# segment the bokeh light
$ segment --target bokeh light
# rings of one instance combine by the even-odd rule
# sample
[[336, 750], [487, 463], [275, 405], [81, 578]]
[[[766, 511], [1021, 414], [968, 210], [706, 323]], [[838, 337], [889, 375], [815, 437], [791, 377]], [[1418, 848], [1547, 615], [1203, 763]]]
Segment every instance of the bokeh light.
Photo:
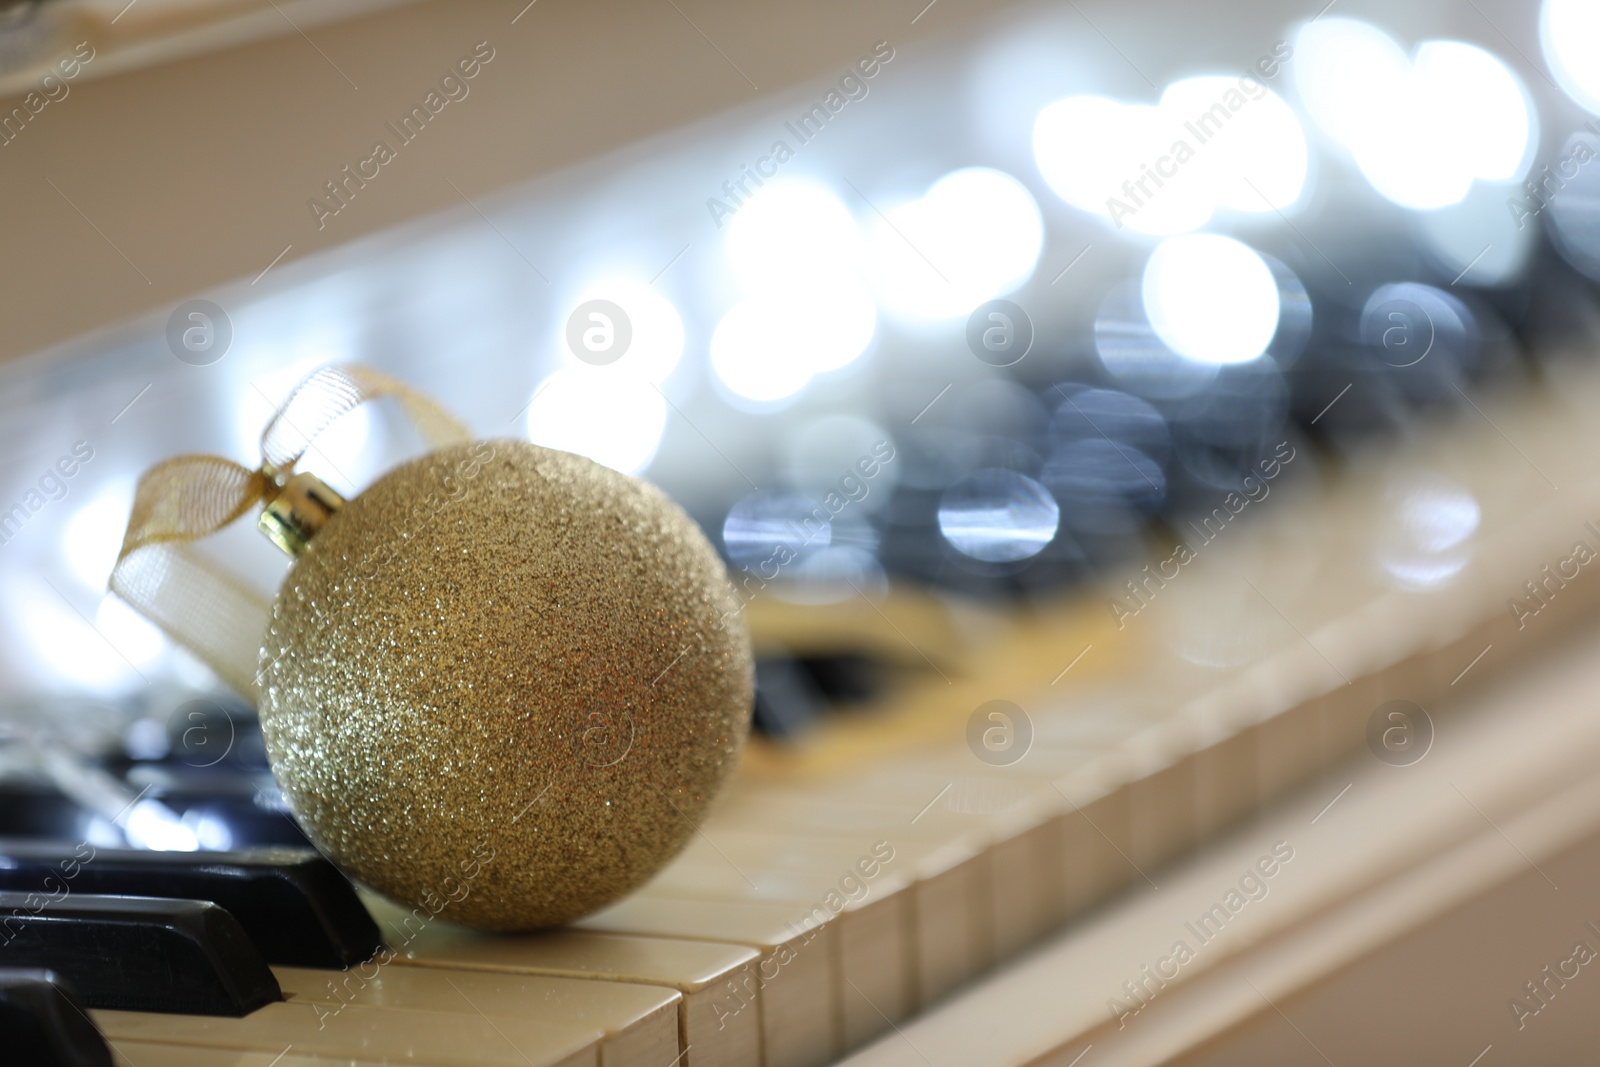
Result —
[[1454, 480], [1432, 471], [1419, 471], [1398, 480], [1386, 488], [1384, 501], [1388, 510], [1377, 528], [1376, 560], [1390, 585], [1409, 591], [1423, 591], [1445, 585], [1459, 574], [1472, 557], [1471, 538], [1480, 523], [1481, 511], [1477, 501], [1467, 489]]
[[1259, 80], [1232, 76], [1205, 76], [1180, 80], [1167, 87], [1156, 105], [1126, 104], [1100, 96], [1071, 96], [1043, 108], [1036, 121], [1033, 142], [1035, 159], [1045, 180], [1069, 204], [1137, 232], [1162, 235], [1182, 234], [1204, 225], [1219, 208], [1250, 214], [1287, 210], [1298, 201], [1305, 187], [1309, 163], [1307, 142], [1299, 120], [1284, 100]]
[[651, 382], [631, 375], [609, 373], [610, 367], [571, 366], [558, 369], [540, 385], [526, 413], [527, 434], [534, 444], [578, 454], [626, 474], [638, 474], [653, 460], [664, 433], [668, 414], [666, 399]]
[[101, 591], [107, 588], [110, 574], [117, 558], [132, 505], [134, 489], [132, 481], [120, 480], [102, 488], [86, 502], [74, 510], [65, 525], [60, 545], [68, 570], [86, 590]]
[[1422, 42], [1413, 61], [1393, 38], [1368, 22], [1331, 16], [1312, 21], [1297, 34], [1294, 73], [1302, 101], [1323, 132], [1348, 151], [1363, 174], [1381, 196], [1412, 210], [1431, 210], [1461, 202], [1475, 181], [1504, 182], [1518, 180], [1526, 171], [1537, 143], [1537, 120], [1527, 93], [1509, 66], [1484, 49], [1460, 41], [1438, 40]]
[[765, 184], [730, 218], [726, 242], [727, 255], [740, 284], [746, 292], [781, 291], [803, 291], [815, 287], [817, 277], [856, 270], [863, 252], [863, 240], [855, 220], [838, 196], [820, 184], [798, 179], [786, 179]]
[[1600, 114], [1600, 8], [1590, 0], [1544, 0], [1540, 14], [1540, 36], [1543, 53], [1553, 75], [1560, 86], [1580, 106], [1593, 113]]
[[724, 549], [734, 564], [757, 569], [767, 564], [761, 577], [770, 579], [804, 555], [827, 548], [832, 542], [832, 515], [815, 499], [800, 492], [764, 490], [752, 493], [738, 500], [730, 509], [723, 523], [722, 534]]
[[744, 297], [727, 312], [714, 330], [711, 342], [711, 365], [720, 383], [738, 399], [764, 406], [785, 401], [799, 393], [815, 375], [848, 366], [866, 351], [876, 331], [877, 309], [864, 279], [864, 242], [857, 224], [836, 194], [810, 181], [786, 180], [767, 183], [738, 210], [729, 224], [726, 252]]
[[759, 404], [784, 401], [800, 392], [816, 374], [841, 367], [853, 361], [869, 345], [876, 328], [876, 310], [865, 288], [843, 288], [834, 291], [815, 289], [802, 301], [783, 294], [764, 294], [743, 300], [727, 312], [712, 334], [709, 359], [719, 381], [736, 396]]
[[1197, 140], [1201, 132], [1207, 139], [1197, 146], [1194, 160], [1179, 170], [1196, 167], [1203, 188], [1214, 205], [1245, 213], [1265, 213], [1286, 208], [1298, 201], [1307, 179], [1309, 156], [1304, 129], [1291, 108], [1280, 96], [1264, 85], [1234, 76], [1193, 77], [1173, 83], [1164, 91], [1159, 107], [1163, 113], [1182, 120], [1190, 140]]
[[[1564, 259], [1590, 278], [1600, 280], [1600, 165], [1594, 161], [1600, 156], [1600, 138], [1587, 131], [1571, 135], [1562, 147], [1558, 160], [1570, 160], [1571, 177], [1561, 176], [1564, 185], [1559, 194], [1547, 197], [1548, 211], [1544, 211], [1541, 201], [1529, 200], [1523, 210], [1530, 213], [1536, 210], [1548, 221], [1552, 240]], [[1535, 226], [1529, 225], [1525, 227], [1531, 239]]]
[[1014, 178], [998, 170], [975, 167], [955, 171], [934, 182], [924, 197], [889, 209], [872, 229], [869, 245], [874, 285], [887, 310], [907, 318], [945, 319], [969, 314], [974, 306], [1016, 289], [1033, 275], [1043, 244], [1043, 218], [1031, 194]]
[[942, 496], [938, 512], [939, 529], [948, 543], [960, 554], [985, 563], [1011, 563], [1035, 557], [1054, 538], [1060, 523], [1060, 508], [1047, 488], [1034, 479], [1008, 469], [988, 468], [973, 472], [950, 487]]
[[1139, 283], [1131, 281], [1114, 286], [1103, 300], [1097, 312], [1094, 328], [1096, 353], [1111, 379], [1121, 388], [1140, 396], [1155, 399], [1167, 399], [1190, 395], [1204, 389], [1217, 375], [1221, 365], [1198, 362], [1177, 353], [1158, 336], [1150, 322]]
[[1202, 363], [1225, 364], [1249, 361], [1264, 352], [1278, 328], [1279, 294], [1272, 272], [1260, 255], [1236, 239], [1216, 235], [1202, 234], [1170, 238], [1158, 245], [1145, 265], [1142, 282], [1144, 306], [1154, 332], [1175, 352]]
[[556, 324], [557, 332], [552, 342], [568, 363], [580, 362], [579, 357], [571, 351], [566, 334], [568, 317], [579, 306], [591, 300], [607, 300], [619, 306], [628, 317], [631, 335], [626, 351], [614, 362], [606, 365], [621, 373], [632, 374], [659, 385], [665, 382], [679, 365], [685, 342], [683, 322], [676, 307], [650, 284], [636, 278], [619, 276], [599, 279], [582, 287], [566, 305]]
[[1450, 292], [1419, 283], [1403, 282], [1379, 286], [1369, 297], [1362, 310], [1360, 333], [1373, 370], [1381, 375], [1386, 391], [1415, 403], [1454, 402], [1480, 364], [1483, 348], [1479, 316], [1465, 303]]

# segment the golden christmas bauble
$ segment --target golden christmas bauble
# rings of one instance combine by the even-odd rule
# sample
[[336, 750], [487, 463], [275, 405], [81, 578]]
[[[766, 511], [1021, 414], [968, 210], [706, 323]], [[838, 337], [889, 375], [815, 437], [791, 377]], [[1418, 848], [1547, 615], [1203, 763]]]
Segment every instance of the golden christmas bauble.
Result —
[[273, 770], [292, 809], [313, 841], [349, 874], [392, 898], [452, 921], [498, 930], [526, 930], [563, 923], [601, 907], [647, 881], [687, 842], [735, 762], [747, 729], [753, 683], [751, 647], [723, 564], [693, 522], [659, 490], [580, 457], [506, 439], [448, 447], [401, 466], [333, 513], [293, 565], [276, 599], [261, 655], [261, 722]]

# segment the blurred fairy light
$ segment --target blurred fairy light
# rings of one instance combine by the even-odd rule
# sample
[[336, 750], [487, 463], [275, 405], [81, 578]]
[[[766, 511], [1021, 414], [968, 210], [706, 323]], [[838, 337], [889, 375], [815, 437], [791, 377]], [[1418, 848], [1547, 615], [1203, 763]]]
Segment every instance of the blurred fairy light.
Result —
[[1600, 8], [1590, 0], [1543, 0], [1540, 16], [1540, 36], [1543, 53], [1557, 83], [1578, 104], [1592, 113], [1600, 114]]
[[1333, 140], [1350, 148], [1359, 144], [1370, 134], [1374, 120], [1389, 104], [1400, 105], [1400, 101], [1389, 94], [1408, 96], [1402, 83], [1409, 64], [1399, 45], [1380, 29], [1362, 21], [1335, 16], [1318, 19], [1301, 30], [1295, 41], [1294, 77], [1304, 105], [1315, 123]]
[[1282, 368], [1292, 366], [1300, 357], [1310, 340], [1314, 316], [1313, 306], [1308, 290], [1300, 279], [1286, 264], [1272, 256], [1263, 255], [1262, 259], [1267, 263], [1279, 293], [1279, 314], [1277, 330], [1266, 353]]
[[105, 589], [121, 545], [124, 530], [130, 513], [133, 496], [133, 483], [120, 481], [102, 489], [72, 513], [66, 522], [60, 544], [65, 563], [73, 576], [85, 589], [99, 591]]
[[130, 846], [155, 851], [196, 851], [201, 845], [194, 829], [187, 825], [167, 806], [152, 799], [143, 799], [134, 804], [120, 823]]
[[936, 518], [944, 538], [958, 553], [985, 563], [1011, 563], [1029, 559], [1039, 554], [1053, 540], [1060, 523], [1060, 509], [1050, 491], [1037, 481], [1018, 472], [1001, 468], [984, 468], [966, 476], [945, 491]]
[[57, 788], [81, 807], [107, 821], [98, 831], [108, 838], [119, 828], [127, 844], [135, 848], [164, 851], [195, 851], [202, 845], [194, 830], [174, 811], [159, 800], [136, 793], [123, 780], [92, 761], [87, 752], [47, 740], [35, 748], [36, 764]]
[[169, 647], [165, 635], [120, 597], [108, 593], [102, 599], [95, 613], [94, 625], [104, 638], [134, 666], [140, 668], [149, 667], [158, 662]]
[[1421, 403], [1452, 396], [1478, 367], [1482, 337], [1478, 321], [1470, 308], [1450, 292], [1416, 282], [1398, 282], [1379, 286], [1368, 298], [1361, 312], [1360, 335], [1369, 352], [1384, 364], [1405, 372], [1391, 377], [1392, 386], [1402, 394]]
[[562, 306], [553, 343], [563, 363], [537, 387], [524, 417], [528, 438], [535, 444], [581, 455], [626, 474], [640, 474], [653, 462], [666, 432], [668, 404], [660, 389], [680, 364], [685, 345], [685, 330], [678, 308], [646, 282], [625, 275], [601, 276], [575, 289]]
[[636, 376], [607, 374], [608, 367], [570, 366], [555, 370], [538, 388], [525, 416], [529, 439], [535, 444], [581, 455], [626, 474], [636, 474], [644, 470], [654, 458], [664, 434], [668, 414], [666, 399], [651, 381]]
[[785, 320], [790, 309], [780, 301], [744, 300], [730, 309], [714, 329], [710, 344], [710, 364], [721, 383], [739, 397], [759, 403], [777, 402], [797, 394], [814, 376], [805, 353]]
[[876, 290], [888, 311], [910, 319], [945, 319], [967, 316], [977, 304], [1015, 290], [1034, 274], [1043, 244], [1043, 219], [1037, 204], [1026, 188], [1012, 176], [991, 168], [971, 167], [952, 172], [938, 179], [921, 198], [888, 209], [870, 232], [869, 251]]
[[1092, 536], [1122, 536], [1134, 528], [1143, 513], [1156, 510], [1166, 498], [1166, 476], [1162, 465], [1171, 453], [1171, 434], [1166, 419], [1152, 404], [1121, 391], [1065, 384], [1051, 391], [1061, 400], [1049, 426], [1050, 453], [1039, 476], [1062, 506], [1062, 524], [1075, 532]]
[[[1526, 213], [1538, 212], [1549, 222], [1547, 231], [1564, 259], [1591, 279], [1600, 279], [1600, 169], [1591, 164], [1600, 153], [1600, 139], [1585, 129], [1570, 136], [1557, 157], [1559, 162], [1552, 169], [1558, 174], [1561, 184], [1555, 191], [1545, 189], [1540, 197], [1530, 197], [1522, 210]], [[1530, 237], [1537, 227], [1527, 226]]]
[[727, 312], [712, 334], [711, 365], [721, 384], [739, 398], [759, 404], [774, 404], [798, 394], [817, 374], [847, 366], [865, 351], [876, 330], [876, 308], [862, 275], [863, 239], [854, 218], [835, 194], [818, 184], [798, 179], [765, 183], [739, 210], [730, 223], [725, 249], [744, 298]]
[[832, 539], [832, 515], [813, 498], [803, 493], [766, 490], [748, 494], [735, 503], [724, 520], [722, 535], [725, 550], [735, 565], [768, 571], [760, 576], [770, 580], [797, 559], [830, 546]]
[[833, 291], [819, 287], [799, 301], [786, 294], [765, 294], [743, 300], [730, 309], [713, 332], [710, 348], [711, 366], [724, 386], [742, 398], [762, 404], [782, 401], [800, 392], [817, 373], [846, 366], [864, 351], [876, 329], [876, 308], [864, 287], [842, 287]]
[[1155, 332], [1146, 311], [1140, 284], [1134, 280], [1113, 286], [1099, 306], [1094, 325], [1095, 351], [1110, 378], [1120, 387], [1140, 396], [1156, 399], [1171, 399], [1193, 395], [1205, 389], [1218, 375], [1220, 365], [1197, 362], [1174, 351]]
[[99, 696], [117, 696], [140, 684], [139, 676], [108, 639], [93, 628], [58, 591], [30, 575], [14, 575], [0, 587], [0, 605], [4, 606], [3, 618], [11, 623], [12, 639], [7, 649], [14, 662], [28, 662], [32, 674], [46, 684], [60, 685], [82, 693]]
[[1072, 206], [1108, 219], [1117, 227], [1155, 235], [1176, 235], [1204, 226], [1219, 209], [1253, 214], [1285, 210], [1298, 200], [1305, 186], [1309, 159], [1305, 135], [1298, 119], [1283, 99], [1257, 79], [1207, 75], [1180, 80], [1167, 87], [1156, 105], [1127, 104], [1099, 96], [1072, 96], [1043, 108], [1035, 124], [1033, 144], [1036, 163], [1049, 186]]
[[1065, 506], [1063, 521], [1070, 529], [1088, 534], [1121, 535], [1134, 529], [1143, 512], [1153, 512], [1165, 501], [1166, 477], [1160, 465], [1133, 445], [1098, 437], [1066, 442], [1054, 451], [1041, 472], [1041, 480]]
[[1419, 47], [1413, 73], [1424, 83], [1422, 91], [1433, 106], [1432, 113], [1461, 168], [1481, 180], [1491, 182], [1517, 181], [1525, 173], [1537, 143], [1537, 114], [1520, 80], [1502, 60], [1480, 47], [1460, 41], [1438, 40], [1425, 42]]
[[1072, 384], [1055, 387], [1054, 394], [1060, 401], [1048, 430], [1053, 450], [1079, 441], [1099, 439], [1133, 447], [1160, 463], [1166, 463], [1172, 448], [1171, 435], [1167, 420], [1155, 406], [1133, 395], [1115, 390]]
[[1507, 209], [1508, 190], [1501, 184], [1476, 183], [1461, 202], [1416, 216], [1416, 229], [1420, 246], [1458, 286], [1489, 287], [1503, 285], [1520, 275], [1534, 248], [1540, 230]]
[[1145, 267], [1141, 284], [1145, 311], [1157, 336], [1176, 353], [1201, 363], [1226, 364], [1245, 362], [1261, 355], [1275, 336], [1279, 319], [1280, 295], [1271, 270], [1259, 254], [1237, 240], [1217, 235], [1201, 234], [1169, 238], [1154, 249]]
[[1470, 539], [1480, 525], [1481, 509], [1471, 493], [1455, 481], [1435, 472], [1418, 472], [1387, 487], [1384, 501], [1391, 507], [1378, 526], [1377, 562], [1392, 585], [1407, 591], [1423, 591], [1447, 584], [1470, 562], [1472, 551]]
[[[1207, 138], [1197, 146], [1193, 165], [1202, 188], [1207, 184], [1215, 206], [1245, 213], [1267, 213], [1294, 204], [1305, 186], [1309, 161], [1307, 142], [1301, 123], [1287, 103], [1270, 89], [1246, 81], [1242, 90], [1241, 79], [1231, 76], [1205, 76], [1176, 81], [1164, 91], [1159, 107], [1163, 114], [1184, 119], [1184, 131], [1196, 140], [1203, 133]], [[1224, 112], [1232, 116], [1224, 121], [1218, 117]]]
[[1324, 133], [1347, 150], [1365, 177], [1382, 196], [1403, 207], [1428, 211], [1458, 203], [1466, 197], [1474, 181], [1517, 182], [1526, 172], [1538, 141], [1537, 117], [1524, 87], [1506, 64], [1482, 48], [1454, 40], [1423, 41], [1412, 60], [1395, 40], [1369, 22], [1331, 16], [1308, 23], [1296, 37], [1294, 69], [1297, 87], [1308, 112]]
[[814, 286], [818, 277], [849, 270], [859, 261], [864, 245], [856, 220], [834, 192], [814, 182], [797, 179], [772, 182], [759, 189], [729, 222], [726, 244], [727, 255], [739, 282], [746, 292], [781, 291], [804, 291]]
[[223, 851], [231, 849], [234, 843], [234, 836], [231, 828], [225, 820], [217, 815], [192, 809], [184, 812], [181, 821], [182, 825], [192, 833], [200, 850], [215, 851]]
[[611, 344], [618, 343], [617, 330], [626, 329], [626, 348], [615, 360], [604, 364], [612, 374], [633, 376], [659, 385], [665, 383], [679, 365], [685, 347], [685, 333], [682, 319], [674, 304], [645, 281], [625, 276], [599, 278], [578, 289], [557, 323], [557, 335], [552, 341], [567, 363], [595, 363], [574, 352], [568, 334], [571, 319], [592, 301], [605, 301], [615, 305], [627, 319], [625, 326], [597, 319], [593, 321], [604, 330]]

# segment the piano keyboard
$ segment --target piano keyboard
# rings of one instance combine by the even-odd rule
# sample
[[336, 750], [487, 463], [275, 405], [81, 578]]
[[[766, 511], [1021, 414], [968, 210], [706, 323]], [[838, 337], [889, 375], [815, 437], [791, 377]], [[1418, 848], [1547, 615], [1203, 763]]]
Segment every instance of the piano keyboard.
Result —
[[[951, 612], [950, 627], [973, 630], [965, 659], [946, 658], [926, 631], [912, 653], [940, 657], [873, 715], [847, 720], [788, 768], [749, 760], [683, 854], [640, 892], [561, 931], [517, 937], [471, 933], [362, 895], [386, 948], [339, 971], [350, 949], [286, 945], [245, 876], [252, 863], [289, 868], [316, 861], [203, 854], [86, 862], [60, 903], [26, 902], [11, 878], [0, 903], [35, 940], [0, 981], [0, 1009], [58, 1029], [56, 1063], [96, 1063], [71, 1015], [39, 999], [40, 968], [56, 966], [119, 1064], [278, 1067], [365, 1063], [817, 1067], [853, 1054], [858, 1065], [1068, 1062], [1087, 1043], [1110, 1041], [1103, 995], [1161, 954], [1151, 924], [1192, 911], [1258, 859], [1268, 832], [1295, 843], [1258, 942], [1296, 916], [1335, 963], [1372, 947], [1371, 938], [1339, 939], [1312, 920], [1407, 868], [1404, 845], [1431, 840], [1421, 877], [1464, 872], [1454, 893], [1492, 883], [1502, 868], [1475, 862], [1472, 808], [1418, 810], [1381, 833], [1383, 801], [1405, 806], [1404, 780], [1363, 752], [1374, 711], [1393, 698], [1422, 705], [1481, 690], [1592, 613], [1600, 584], [1567, 566], [1577, 541], [1600, 546], [1600, 481], [1589, 413], [1600, 399], [1600, 374], [1555, 361], [1544, 383], [1443, 416], [1431, 432], [1285, 486], [1205, 544], [1176, 577], [1148, 584], [1132, 619], [1105, 606], [1144, 570], [1022, 622]], [[1535, 739], [1521, 739], [1504, 690], [1476, 728], [1439, 714], [1438, 752], [1407, 773], [1482, 785], [1490, 811], [1532, 819], [1562, 788], [1589, 799], [1559, 809], [1587, 813], [1595, 799], [1573, 769], [1596, 752], [1582, 667], [1547, 680]], [[1190, 986], [1231, 1003], [1226, 1019], [1254, 1017], [1240, 987], [1196, 978], [1225, 960], [1219, 951], [1149, 1010], [1170, 1023], [1138, 1030], [1147, 1047], [1123, 1062], [1164, 1062], [1155, 1035], [1194, 1032]], [[973, 711], [989, 700], [1013, 701], [1030, 726], [1031, 746], [1009, 766], [984, 762], [965, 740]], [[359, 945], [361, 924], [339, 886], [304, 877], [293, 891], [318, 899], [298, 919]], [[85, 962], [72, 923], [127, 921], [143, 906], [173, 933], [123, 933], [106, 959]], [[840, 609], [837, 631], [912, 643], [886, 608]], [[99, 893], [225, 894], [237, 888], [232, 907], [122, 901]], [[1345, 852], [1301, 846], [1324, 815]], [[1573, 816], [1546, 838], [1552, 856], [1590, 825]], [[1288, 795], [1349, 756], [1358, 761], [1298, 800]], [[160, 967], [191, 1002], [157, 1005]], [[755, 612], [758, 639], [782, 631], [782, 618]], [[1067, 931], [1024, 964], [1006, 963], [1063, 928]], [[900, 706], [917, 708], [919, 726], [896, 733]], [[1313, 985], [1316, 975], [1279, 975], [1282, 990]], [[12, 871], [40, 856], [9, 844]], [[278, 991], [257, 1007], [265, 966]], [[1095, 906], [1107, 920], [1068, 926]]]

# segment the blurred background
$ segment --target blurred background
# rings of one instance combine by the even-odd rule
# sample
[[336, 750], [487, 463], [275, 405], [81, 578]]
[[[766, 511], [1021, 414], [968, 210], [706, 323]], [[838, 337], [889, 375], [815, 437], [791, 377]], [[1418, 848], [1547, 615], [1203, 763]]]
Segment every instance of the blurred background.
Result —
[[[1104, 627], [1141, 602], [1115, 591], [1141, 563], [1178, 567], [1177, 549], [1290, 485], [1313, 485], [1355, 451], [1395, 448], [1437, 415], [1571, 360], [1600, 320], [1599, 16], [1589, 3], [1101, 3], [821, 3], [788, 9], [710, 2], [538, 3], [54, 3], [5, 4], [0, 22], [0, 185], [10, 202], [0, 276], [0, 757], [37, 804], [17, 820], [101, 818], [89, 838], [184, 849], [298, 837], [274, 802], [250, 719], [204, 669], [105, 590], [139, 473], [167, 455], [206, 451], [254, 465], [263, 425], [297, 381], [327, 362], [369, 362], [431, 393], [484, 436], [514, 436], [582, 454], [660, 485], [692, 514], [735, 571], [761, 575], [762, 610], [890, 603], [900, 590], [981, 613], [1085, 603]], [[1351, 549], [1378, 586], [1423, 591], [1451, 581], [1480, 517], [1472, 491], [1444, 474], [1401, 486], [1376, 534]], [[816, 719], [879, 691], [883, 665], [846, 647], [797, 652], [759, 625], [763, 659], [756, 728], [776, 746], [803, 747]], [[303, 464], [349, 496], [421, 446], [381, 404], [344, 417]], [[288, 563], [244, 522], [208, 546], [267, 592]], [[215, 766], [258, 772], [239, 798], [195, 807], [173, 783]], [[169, 796], [144, 825], [114, 813], [160, 770]], [[911, 666], [933, 665], [908, 637]]]

